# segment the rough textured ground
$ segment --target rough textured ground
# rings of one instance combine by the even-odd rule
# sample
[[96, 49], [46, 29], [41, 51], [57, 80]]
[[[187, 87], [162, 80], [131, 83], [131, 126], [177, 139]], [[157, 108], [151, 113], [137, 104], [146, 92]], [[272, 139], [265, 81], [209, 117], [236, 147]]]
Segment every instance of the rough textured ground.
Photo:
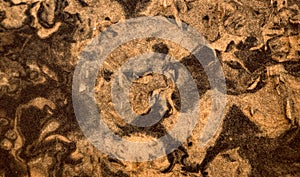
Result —
[[[1, 0], [0, 5], [0, 172], [0, 177], [31, 176], [77, 176], [81, 177], [94, 176], [270, 176], [300, 176], [300, 32], [300, 0], [294, 0], [153, 0]], [[83, 135], [77, 123], [72, 106], [72, 77], [79, 54], [91, 39], [112, 24], [139, 16], [162, 16], [173, 18], [178, 22], [185, 22], [203, 34], [217, 53], [225, 73], [227, 89], [227, 101], [225, 115], [216, 135], [206, 147], [199, 147], [197, 143], [210, 111], [211, 90], [203, 68], [193, 55], [181, 47], [169, 41], [151, 38], [132, 41], [119, 47], [107, 58], [106, 63], [101, 69], [95, 88], [97, 92], [98, 104], [102, 117], [110, 128], [118, 135], [132, 140], [157, 138], [165, 134], [176, 122], [177, 115], [180, 111], [180, 96], [176, 87], [172, 86], [172, 82], [160, 75], [152, 74], [144, 76], [133, 83], [130, 92], [130, 101], [135, 113], [144, 114], [150, 109], [148, 104], [149, 96], [157, 90], [162, 95], [171, 97], [167, 113], [161, 123], [145, 129], [137, 129], [124, 123], [115, 112], [111, 103], [110, 86], [114, 72], [129, 58], [150, 51], [158, 52], [170, 55], [185, 65], [195, 79], [202, 102], [199, 122], [191, 136], [182, 146], [166, 157], [147, 162], [132, 163], [111, 158], [97, 150]]]

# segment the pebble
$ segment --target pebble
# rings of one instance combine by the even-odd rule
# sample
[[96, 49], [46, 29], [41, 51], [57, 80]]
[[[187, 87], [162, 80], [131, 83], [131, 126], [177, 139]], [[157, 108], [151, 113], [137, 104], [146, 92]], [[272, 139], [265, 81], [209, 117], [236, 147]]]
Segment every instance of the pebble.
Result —
[[0, 148], [4, 150], [8, 150], [6, 151], [11, 150], [13, 145], [12, 144], [8, 139], [4, 138], [1, 142], [0, 144]]

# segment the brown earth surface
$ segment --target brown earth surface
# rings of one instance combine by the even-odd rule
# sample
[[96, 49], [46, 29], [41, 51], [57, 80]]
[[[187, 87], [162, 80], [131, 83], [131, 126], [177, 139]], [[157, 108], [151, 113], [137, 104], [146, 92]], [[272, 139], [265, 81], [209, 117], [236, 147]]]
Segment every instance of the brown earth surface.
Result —
[[[287, 177], [300, 176], [300, 13], [300, 0], [294, 0], [69, 0], [1, 0], [0, 6], [0, 177], [31, 177], [47, 176], [51, 177], [144, 176], [238, 176]], [[226, 80], [226, 104], [222, 121], [215, 134], [204, 147], [198, 145], [204, 128], [208, 121], [208, 115], [213, 111], [211, 107], [212, 89], [203, 68], [194, 55], [174, 42], [151, 37], [144, 39], [135, 39], [115, 49], [106, 59], [104, 64], [100, 69], [94, 89], [98, 107], [102, 118], [112, 132], [125, 139], [138, 142], [157, 139], [166, 134], [175, 126], [183, 104], [180, 100], [180, 94], [174, 82], [160, 74], [149, 73], [135, 80], [129, 89], [129, 99], [133, 110], [140, 115], [148, 114], [152, 107], [149, 102], [155, 95], [159, 95], [167, 100], [166, 112], [161, 121], [151, 127], [141, 128], [129, 125], [115, 111], [111, 96], [111, 85], [116, 72], [129, 58], [148, 52], [155, 52], [169, 55], [184, 65], [191, 74], [197, 86], [201, 104], [198, 122], [190, 137], [171, 153], [155, 160], [143, 162], [131, 162], [113, 158], [99, 151], [84, 135], [77, 122], [72, 103], [72, 84], [74, 71], [80, 55], [92, 39], [114, 24], [143, 16], [158, 16], [174, 19], [174, 25], [187, 24], [204, 36], [220, 61]], [[106, 145], [115, 148], [113, 144]]]

